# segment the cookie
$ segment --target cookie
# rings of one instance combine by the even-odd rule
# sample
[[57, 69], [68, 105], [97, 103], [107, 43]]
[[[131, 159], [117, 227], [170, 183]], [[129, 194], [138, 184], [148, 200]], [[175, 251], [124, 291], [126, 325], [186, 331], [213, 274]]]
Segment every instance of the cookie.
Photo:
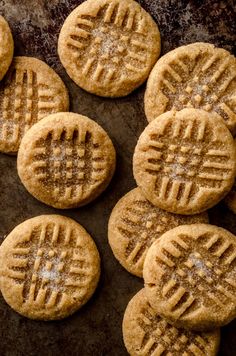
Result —
[[62, 111], [67, 111], [69, 107], [69, 102], [67, 90], [64, 84], [58, 75], [45, 63], [38, 59], [30, 57], [14, 57], [13, 62], [5, 78], [0, 84], [0, 151], [7, 153], [17, 153], [22, 138], [31, 126], [49, 114]]
[[154, 311], [146, 297], [144, 288], [132, 298], [127, 307], [124, 315], [123, 324], [123, 334], [124, 342], [128, 352], [132, 356], [162, 355], [181, 356], [188, 356], [193, 355], [206, 356], [216, 356], [220, 340], [220, 330], [218, 329], [207, 332], [196, 332], [182, 329], [178, 329], [169, 324], [169, 323]]
[[14, 49], [14, 44], [13, 39], [10, 28], [8, 24], [5, 19], [1, 16], [0, 17], [0, 80], [3, 78], [7, 71], [12, 61]]
[[34, 197], [43, 202], [56, 208], [63, 209], [76, 207], [84, 205], [90, 202], [100, 195], [109, 183], [113, 175], [115, 167], [115, 150], [111, 141], [106, 132], [95, 122], [84, 116], [73, 113], [56, 113], [45, 118], [33, 126], [25, 135], [20, 146], [17, 162], [18, 173], [23, 184], [26, 188]]
[[25, 221], [16, 227], [5, 239], [0, 248], [0, 283], [2, 295], [7, 303], [16, 311], [22, 315], [32, 319], [51, 320], [61, 319], [73, 313], [86, 303], [93, 293], [98, 283], [100, 272], [100, 258], [94, 241], [81, 225], [69, 218], [57, 215], [43, 215]]
[[149, 122], [164, 112], [175, 109], [180, 110], [184, 108], [190, 108], [203, 109], [209, 112], [216, 112], [224, 119], [227, 126], [233, 134], [236, 134], [236, 108], [235, 104], [236, 96], [236, 58], [226, 50], [214, 47], [214, 45], [207, 43], [194, 43], [189, 45], [180, 47], [166, 54], [157, 62], [150, 75], [147, 85], [145, 96], [145, 111]]
[[197, 330], [205, 330], [225, 325], [236, 317], [236, 237], [226, 230], [212, 225], [204, 224], [194, 224], [192, 225], [183, 225], [175, 228], [163, 234], [161, 238], [154, 242], [148, 251], [144, 264], [144, 271], [145, 291], [148, 299], [153, 308], [162, 316], [177, 327], [182, 327]]
[[194, 109], [184, 109], [179, 112], [171, 111], [163, 114], [149, 124], [140, 137], [136, 147], [133, 162], [134, 176], [138, 185], [142, 190], [146, 198], [158, 207], [173, 213], [190, 215], [207, 210], [219, 202], [230, 190], [234, 182], [236, 163], [236, 155], [233, 137], [225, 125], [223, 119], [214, 113], [208, 113], [202, 110]]
[[208, 214], [204, 213], [191, 216], [178, 215], [170, 213], [156, 207], [145, 198], [140, 188], [135, 188], [124, 196], [120, 200], [116, 205], [113, 210], [110, 217], [108, 227], [108, 237], [109, 243], [116, 258], [126, 270], [135, 275], [141, 277], [143, 276], [143, 264], [148, 250], [152, 243], [160, 237], [165, 232], [179, 225], [199, 223], [208, 223]]
[[85, 90], [91, 93], [106, 97], [118, 97], [127, 95], [143, 83], [147, 78], [160, 53], [160, 34], [157, 26], [151, 17], [139, 4], [132, 0], [88, 0], [79, 5], [67, 18], [60, 32], [58, 43], [58, 51], [60, 59], [68, 74], [74, 82]]

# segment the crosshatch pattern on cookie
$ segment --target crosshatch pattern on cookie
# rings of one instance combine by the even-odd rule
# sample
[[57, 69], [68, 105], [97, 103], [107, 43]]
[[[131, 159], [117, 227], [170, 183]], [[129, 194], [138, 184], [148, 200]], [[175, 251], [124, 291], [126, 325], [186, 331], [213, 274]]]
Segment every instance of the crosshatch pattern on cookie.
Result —
[[156, 207], [150, 203], [144, 198], [139, 200], [135, 199], [124, 210], [121, 217], [117, 221], [117, 229], [121, 235], [127, 239], [127, 244], [125, 250], [125, 256], [126, 260], [129, 264], [141, 269], [143, 265], [147, 252], [152, 243], [166, 231], [179, 225], [186, 224], [192, 224], [198, 222], [207, 222], [207, 215], [183, 216], [169, 213]]
[[236, 62], [233, 61], [233, 56], [224, 54], [218, 48], [210, 53], [202, 48], [202, 51], [198, 51], [194, 59], [188, 56], [187, 47], [185, 53], [176, 54], [176, 58], [170, 59], [169, 62], [160, 67], [155, 74], [157, 77], [155, 85], [148, 90], [153, 90], [153, 94], [149, 91], [148, 95], [159, 95], [158, 92], [164, 95], [166, 104], [162, 111], [168, 111], [173, 109], [180, 110], [184, 108], [194, 108], [203, 109], [209, 112], [212, 111], [217, 112], [226, 122], [229, 128], [236, 127], [236, 108], [235, 103], [236, 97], [235, 93], [236, 85]]
[[25, 69], [15, 68], [8, 74], [6, 78], [0, 86], [0, 140], [4, 142], [8, 142], [17, 146], [24, 134], [31, 126], [44, 117], [59, 110], [58, 101], [52, 91], [52, 87], [44, 83], [39, 82], [36, 71], [29, 69]]
[[96, 132], [91, 132], [84, 127], [78, 127], [71, 129], [51, 130], [45, 138], [41, 138], [36, 141], [32, 152], [33, 161], [32, 165], [36, 176], [36, 180], [42, 184], [46, 189], [50, 188], [54, 196], [67, 199], [82, 197], [89, 192], [93, 190], [102, 183], [107, 176], [108, 166], [108, 162], [102, 151], [102, 147]]
[[105, 85], [110, 83], [115, 80], [121, 81], [128, 76], [138, 76], [139, 72], [146, 69], [149, 59], [149, 53], [150, 49], [147, 43], [148, 34], [146, 26], [147, 22], [144, 17], [136, 10], [126, 5], [117, 3], [116, 1], [109, 1], [109, 3], [101, 6], [95, 16], [85, 15], [79, 15], [77, 19], [76, 27], [71, 29], [71, 33], [66, 42], [67, 49], [76, 60], [76, 65], [83, 75]]
[[145, 355], [160, 355], [166, 352], [171, 353], [171, 355], [181, 355], [185, 356], [190, 355], [204, 355], [209, 345], [209, 339], [206, 334], [196, 333], [182, 329], [178, 329], [169, 324], [166, 320], [157, 315], [148, 302], [146, 302], [141, 311], [140, 315], [137, 319], [137, 323], [142, 331], [143, 334], [142, 341], [140, 348], [140, 354]]
[[221, 312], [235, 304], [236, 286], [235, 280], [236, 266], [236, 244], [226, 239], [224, 235], [219, 232], [214, 233], [209, 231], [194, 237], [183, 233], [177, 233], [170, 239], [166, 245], [161, 247], [156, 256], [155, 262], [161, 269], [163, 273], [159, 282], [158, 281], [161, 298], [166, 301], [166, 308], [174, 317], [179, 319], [187, 317], [200, 309], [205, 308], [214, 313]]
[[185, 329], [177, 329], [156, 313], [149, 303], [144, 289], [141, 289], [130, 301], [126, 309], [123, 322], [123, 334], [126, 347], [130, 355], [137, 356], [171, 355], [176, 356], [182, 355], [185, 356], [195, 355], [202, 356], [206, 355], [211, 356], [216, 355], [219, 343], [220, 336], [219, 329], [207, 332], [197, 332]]
[[129, 241], [125, 250], [125, 257], [128, 263], [135, 265], [142, 265], [144, 261], [145, 255], [148, 249], [151, 245], [156, 239], [165, 229], [165, 225], [169, 219], [166, 217], [162, 217], [161, 220], [157, 219], [158, 215], [158, 207], [157, 212], [153, 211], [156, 209], [147, 201], [143, 201], [139, 200], [133, 202], [132, 207], [128, 207], [126, 208], [122, 218], [118, 222], [117, 228], [120, 234], [124, 236]]
[[211, 124], [204, 120], [193, 120], [175, 120], [174, 122], [168, 121], [165, 125], [162, 132], [150, 134], [148, 143], [142, 146], [139, 152], [148, 152], [148, 157], [144, 164], [144, 169], [147, 177], [151, 178], [155, 193], [155, 195], [166, 200], [171, 199], [177, 201], [179, 205], [186, 205], [200, 193], [202, 189], [221, 190], [225, 183], [232, 175], [232, 159], [231, 154], [224, 145], [224, 141], [219, 136], [217, 139], [213, 137], [214, 129]]
[[75, 296], [82, 298], [86, 295], [88, 287], [92, 279], [91, 261], [87, 248], [77, 240], [77, 234], [71, 226], [66, 226], [54, 223], [41, 224], [33, 228], [29, 236], [25, 236], [22, 242], [17, 242], [11, 252], [11, 257], [7, 262], [7, 277], [12, 279], [17, 284], [22, 285], [22, 294], [23, 304], [34, 303], [50, 308], [63, 305], [67, 298]]

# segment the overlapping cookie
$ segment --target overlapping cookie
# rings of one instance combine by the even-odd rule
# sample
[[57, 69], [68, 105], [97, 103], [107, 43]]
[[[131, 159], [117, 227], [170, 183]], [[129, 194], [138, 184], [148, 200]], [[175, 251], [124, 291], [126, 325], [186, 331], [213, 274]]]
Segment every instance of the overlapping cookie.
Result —
[[14, 229], [5, 239], [0, 248], [0, 285], [2, 294], [5, 300], [14, 310], [28, 318], [46, 320], [61, 319], [73, 313], [86, 303], [93, 293], [98, 283], [100, 272], [100, 260], [98, 251], [92, 239], [82, 226], [71, 219], [57, 215], [46, 215], [36, 217], [25, 221]]
[[20, 146], [17, 162], [18, 173], [22, 182], [28, 191], [37, 199], [47, 204], [57, 208], [63, 209], [81, 206], [90, 202], [100, 195], [110, 182], [114, 172], [116, 160], [115, 150], [111, 141], [106, 132], [95, 122], [87, 117], [72, 113], [61, 113], [53, 114], [45, 118], [33, 126], [25, 135]]
[[143, 264], [148, 250], [152, 243], [158, 239], [165, 232], [177, 226], [186, 224], [203, 223], [208, 223], [208, 214], [204, 213], [188, 216], [173, 214], [158, 208], [149, 202], [144, 196], [140, 188], [135, 188], [120, 199], [114, 208], [109, 219], [108, 230], [108, 237], [109, 243], [115, 256], [124, 268], [125, 268], [131, 273], [140, 277], [143, 277]]
[[175, 109], [180, 110], [184, 108], [190, 108], [203, 109], [209, 112], [216, 112], [224, 119], [227, 126], [233, 134], [236, 134], [236, 107], [235, 103], [236, 97], [236, 58], [227, 51], [220, 48], [216, 48], [213, 44], [205, 43], [193, 43], [188, 45], [177, 48], [164, 55], [156, 64], [151, 73], [149, 78], [145, 95], [145, 110], [148, 120], [151, 121], [164, 112]]
[[219, 329], [207, 332], [197, 332], [176, 328], [169, 323], [154, 311], [147, 299], [144, 288], [132, 298], [127, 307], [124, 315], [123, 324], [123, 334], [124, 342], [128, 352], [132, 356], [162, 355], [181, 356], [199, 355], [203, 356], [216, 356], [220, 339], [220, 333]]
[[117, 97], [127, 95], [144, 82], [147, 78], [160, 53], [160, 34], [157, 26], [148, 13], [136, 2], [132, 0], [88, 0], [79, 5], [67, 18], [60, 32], [58, 44], [58, 51], [60, 59], [70, 77], [80, 86], [84, 89], [90, 92], [101, 96], [110, 97]]
[[204, 224], [194, 224], [192, 225], [185, 225], [177, 227], [167, 232], [150, 247], [147, 254], [144, 265], [144, 271], [145, 291], [147, 298], [154, 310], [168, 321], [176, 326], [196, 330], [207, 330], [227, 324], [236, 317], [236, 285], [235, 281], [236, 273], [236, 240], [235, 236], [226, 230], [212, 225]]
[[0, 151], [8, 153], [17, 153], [22, 138], [29, 128], [47, 115], [57, 112], [63, 111], [67, 111], [69, 107], [69, 100], [67, 90], [64, 84], [56, 72], [45, 63], [38, 59], [30, 57], [14, 57], [12, 64], [4, 79], [0, 84]]
[[133, 161], [134, 176], [138, 185], [147, 199], [157, 206], [173, 213], [190, 215], [202, 212], [217, 204], [230, 190], [234, 182], [236, 163], [236, 155], [234, 141], [222, 118], [216, 114], [196, 109], [184, 109], [178, 112], [171, 111], [161, 115], [149, 124], [141, 135], [136, 146]]

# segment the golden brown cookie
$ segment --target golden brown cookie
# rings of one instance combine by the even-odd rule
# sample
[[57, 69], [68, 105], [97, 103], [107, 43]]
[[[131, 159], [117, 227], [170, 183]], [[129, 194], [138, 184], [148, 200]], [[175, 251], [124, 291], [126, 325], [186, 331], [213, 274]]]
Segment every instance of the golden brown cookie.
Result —
[[98, 282], [100, 273], [100, 259], [95, 243], [83, 227], [71, 219], [57, 215], [44, 215], [27, 220], [16, 227], [6, 238], [0, 248], [0, 283], [2, 295], [7, 303], [17, 312], [31, 319], [53, 320], [67, 317], [85, 304], [94, 292]]
[[69, 100], [67, 90], [64, 84], [56, 72], [45, 63], [38, 59], [30, 57], [15, 57], [11, 66], [5, 78], [0, 84], [0, 151], [8, 153], [17, 153], [19, 145], [23, 136], [31, 126], [49, 114], [62, 111], [67, 111], [69, 107]]
[[58, 51], [60, 59], [68, 74], [74, 82], [87, 91], [105, 97], [117, 97], [127, 95], [143, 83], [147, 78], [160, 53], [160, 34], [157, 26], [151, 17], [139, 4], [132, 0], [88, 0], [79, 5], [67, 18], [60, 32], [58, 44]]
[[196, 332], [188, 330], [175, 328], [155, 312], [148, 301], [145, 294], [145, 290], [143, 289], [132, 298], [127, 307], [124, 315], [123, 324], [123, 334], [124, 342], [128, 352], [132, 356], [162, 355], [179, 356], [188, 356], [192, 355], [205, 356], [216, 356], [220, 340], [220, 330], [218, 329], [207, 332]]
[[191, 216], [178, 215], [170, 213], [156, 207], [145, 198], [140, 188], [135, 188], [120, 199], [114, 208], [109, 219], [108, 230], [108, 235], [109, 243], [116, 258], [126, 270], [135, 275], [141, 277], [143, 276], [143, 264], [148, 250], [152, 243], [160, 237], [165, 232], [179, 225], [199, 223], [208, 223], [208, 213], [203, 213]]
[[43, 202], [56, 208], [63, 209], [81, 206], [90, 202], [103, 192], [109, 183], [113, 175], [115, 167], [115, 150], [111, 141], [106, 132], [96, 122], [82, 115], [66, 112], [68, 113], [61, 113], [53, 114], [45, 118], [33, 126], [25, 135], [20, 146], [17, 163], [18, 173], [22, 182], [26, 188], [34, 197]]
[[156, 64], [151, 73], [149, 78], [145, 95], [145, 111], [149, 122], [164, 112], [175, 109], [180, 110], [184, 108], [192, 108], [203, 109], [209, 112], [216, 112], [224, 119], [227, 126], [233, 134], [236, 134], [236, 107], [235, 103], [236, 97], [236, 61], [235, 57], [225, 50], [208, 43], [194, 43], [189, 45], [183, 46], [171, 51], [162, 57]]
[[236, 237], [226, 230], [212, 225], [204, 224], [195, 224], [191, 225], [183, 225], [175, 228], [167, 232], [151, 246], [147, 254], [144, 264], [144, 271], [145, 291], [148, 299], [153, 308], [162, 316], [177, 327], [182, 327], [197, 330], [205, 330], [225, 325], [236, 317]]
[[4, 18], [0, 15], [0, 80], [3, 78], [7, 71], [12, 61], [14, 49], [14, 44], [13, 39], [10, 28], [8, 24]]
[[195, 214], [206, 210], [218, 203], [230, 190], [234, 182], [236, 163], [236, 157], [234, 141], [222, 118], [215, 113], [208, 113], [202, 110], [194, 109], [184, 109], [179, 112], [171, 111], [163, 114], [149, 124], [140, 137], [136, 147], [133, 162], [134, 176], [138, 185], [142, 190], [146, 198], [155, 205], [170, 212], [180, 214]]

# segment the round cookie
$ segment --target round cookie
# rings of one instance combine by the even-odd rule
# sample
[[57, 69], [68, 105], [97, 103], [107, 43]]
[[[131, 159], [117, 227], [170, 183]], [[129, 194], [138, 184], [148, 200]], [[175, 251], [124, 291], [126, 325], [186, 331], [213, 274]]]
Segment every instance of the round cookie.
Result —
[[141, 289], [130, 301], [125, 312], [123, 322], [123, 337], [126, 348], [128, 352], [131, 356], [164, 355], [178, 356], [197, 355], [215, 356], [219, 347], [220, 337], [220, 330], [218, 329], [207, 332], [196, 332], [188, 330], [175, 328], [153, 310], [146, 297], [144, 289]]
[[135, 275], [141, 277], [143, 276], [143, 264], [148, 250], [152, 243], [160, 237], [165, 232], [179, 225], [199, 223], [208, 223], [208, 213], [203, 213], [191, 216], [188, 216], [173, 214], [158, 208], [149, 202], [144, 196], [140, 188], [135, 188], [120, 199], [114, 208], [109, 219], [108, 230], [108, 237], [109, 243], [114, 254], [117, 259], [126, 270]]
[[164, 112], [175, 109], [179, 111], [184, 108], [190, 108], [203, 109], [209, 112], [216, 112], [224, 119], [227, 126], [233, 134], [236, 134], [236, 108], [235, 104], [236, 96], [236, 58], [226, 50], [214, 47], [214, 45], [207, 43], [194, 43], [189, 45], [183, 46], [169, 52], [158, 61], [152, 71], [148, 80], [145, 96], [145, 111], [149, 122]]
[[14, 44], [12, 35], [8, 24], [5, 19], [1, 16], [0, 17], [0, 80], [3, 78], [7, 71], [12, 61], [14, 49]]
[[22, 138], [29, 128], [37, 122], [46, 116], [53, 113], [63, 111], [67, 111], [69, 107], [69, 100], [67, 90], [64, 84], [56, 72], [45, 63], [38, 59], [30, 57], [14, 57], [12, 64], [7, 74], [4, 79], [0, 84], [0, 151], [13, 154], [17, 152]]
[[65, 21], [60, 33], [58, 43], [58, 51], [60, 59], [68, 74], [74, 82], [85, 90], [100, 96], [109, 97], [119, 97], [127, 95], [143, 83], [147, 78], [160, 53], [160, 34], [157, 26], [151, 17], [139, 4], [132, 0], [88, 0], [79, 5], [68, 17]]
[[144, 264], [144, 271], [145, 291], [148, 299], [151, 305], [155, 310], [159, 314], [177, 327], [181, 327], [196, 330], [209, 330], [227, 324], [236, 317], [236, 237], [226, 230], [212, 225], [204, 224], [194, 224], [192, 225], [183, 225], [175, 228], [167, 232], [151, 246], [147, 254]]
[[16, 227], [5, 239], [0, 248], [0, 283], [2, 295], [7, 303], [17, 312], [31, 319], [52, 320], [60, 319], [68, 316], [80, 308], [93, 294], [98, 282], [100, 274], [100, 259], [95, 243], [83, 227], [70, 218], [57, 215], [44, 215], [27, 220]]
[[25, 135], [20, 146], [18, 156], [17, 163], [18, 173], [23, 184], [26, 188], [34, 197], [43, 202], [56, 208], [63, 209], [71, 208], [81, 206], [90, 202], [100, 195], [105, 189], [109, 183], [114, 173], [116, 157], [115, 150], [111, 141], [106, 132], [95, 122], [87, 117], [72, 113], [59, 113], [50, 115], [33, 126]]
[[202, 110], [194, 109], [184, 109], [179, 112], [171, 111], [163, 114], [149, 124], [141, 135], [136, 146], [133, 161], [134, 176], [138, 185], [142, 190], [146, 198], [158, 207], [173, 213], [191, 215], [207, 210], [219, 202], [230, 190], [234, 182], [236, 163], [236, 155], [233, 137], [225, 125], [223, 119], [214, 113], [208, 113]]

